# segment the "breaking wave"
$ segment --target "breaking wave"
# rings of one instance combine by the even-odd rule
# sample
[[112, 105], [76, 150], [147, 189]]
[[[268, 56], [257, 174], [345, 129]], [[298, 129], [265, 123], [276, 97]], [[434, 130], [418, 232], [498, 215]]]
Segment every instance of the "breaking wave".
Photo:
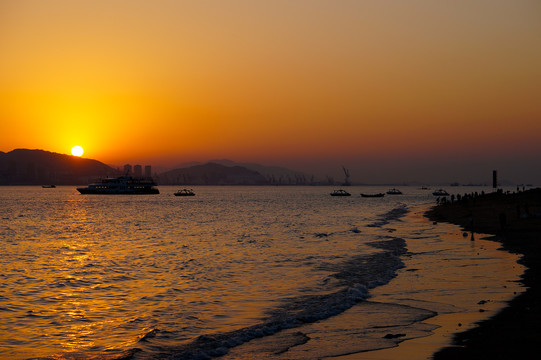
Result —
[[[181, 346], [161, 349], [159, 358], [172, 359], [193, 360], [208, 359], [224, 355], [232, 348], [240, 345], [253, 339], [272, 335], [282, 330], [294, 328], [328, 318], [341, 313], [369, 297], [369, 289], [388, 283], [396, 274], [396, 270], [404, 266], [399, 256], [407, 252], [405, 240], [398, 238], [388, 240], [373, 242], [368, 245], [384, 250], [375, 254], [354, 257], [345, 262], [336, 265], [322, 265], [321, 269], [334, 270], [333, 276], [339, 280], [340, 290], [327, 294], [307, 295], [286, 299], [281, 306], [269, 312], [266, 320], [259, 324], [229, 332], [214, 334], [201, 335], [192, 342]], [[157, 356], [149, 354], [152, 359]]]
[[379, 215], [377, 219], [373, 223], [366, 225], [369, 227], [381, 227], [388, 224], [392, 221], [400, 220], [400, 218], [406, 215], [409, 211], [408, 206], [404, 204], [402, 204], [397, 207], [383, 214]]

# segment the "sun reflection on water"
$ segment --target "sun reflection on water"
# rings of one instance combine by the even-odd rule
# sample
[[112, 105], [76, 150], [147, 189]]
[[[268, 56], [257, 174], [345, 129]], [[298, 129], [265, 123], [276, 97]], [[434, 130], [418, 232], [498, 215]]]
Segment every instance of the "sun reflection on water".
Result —
[[[0, 210], [0, 282], [0, 358], [25, 358], [51, 356], [84, 359], [103, 354], [109, 349], [120, 351], [137, 347], [156, 352], [156, 344], [178, 345], [204, 334], [235, 330], [258, 322], [285, 299], [301, 295], [320, 294], [335, 290], [338, 281], [329, 274], [333, 266], [342, 264], [352, 255], [376, 251], [365, 242], [388, 234], [385, 230], [362, 225], [374, 223], [374, 218], [389, 209], [375, 206], [365, 208], [367, 216], [358, 209], [363, 204], [353, 199], [339, 201], [318, 193], [318, 189], [267, 189], [241, 188], [229, 189], [207, 188], [208, 195], [198, 194], [197, 198], [181, 201], [173, 196], [137, 197], [80, 196], [75, 189], [58, 187], [56, 193], [25, 189], [3, 198], [7, 205]], [[156, 327], [162, 330], [146, 342], [137, 342]], [[397, 204], [389, 203], [387, 207], [394, 208]]]

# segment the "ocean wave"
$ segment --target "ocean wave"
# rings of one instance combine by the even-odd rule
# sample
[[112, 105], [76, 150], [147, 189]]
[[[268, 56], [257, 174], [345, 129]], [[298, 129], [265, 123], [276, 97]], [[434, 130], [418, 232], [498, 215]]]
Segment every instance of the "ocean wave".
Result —
[[[388, 240], [373, 242], [368, 245], [384, 250], [375, 254], [354, 257], [343, 263], [328, 266], [327, 270], [335, 271], [333, 276], [340, 280], [340, 290], [327, 294], [307, 295], [286, 299], [281, 306], [268, 312], [269, 317], [259, 324], [225, 333], [201, 335], [191, 343], [175, 347], [160, 347], [159, 358], [174, 360], [180, 359], [185, 360], [208, 359], [225, 355], [230, 349], [254, 339], [272, 335], [282, 330], [294, 328], [328, 318], [339, 314], [352, 307], [357, 303], [370, 297], [369, 289], [388, 283], [396, 274], [396, 270], [404, 266], [399, 257], [407, 251], [404, 239], [397, 238]], [[150, 358], [155, 358], [157, 354], [148, 354]], [[145, 358], [145, 354], [139, 353], [138, 357]]]
[[193, 360], [206, 359], [226, 355], [231, 347], [235, 347], [254, 339], [272, 335], [282, 330], [298, 327], [304, 324], [321, 320], [340, 313], [348, 309], [356, 303], [369, 297], [368, 292], [365, 286], [359, 284], [332, 294], [307, 296], [292, 300], [280, 308], [275, 310], [269, 319], [262, 323], [238, 330], [225, 333], [201, 335], [193, 342], [177, 348], [161, 349], [165, 359], [176, 360]]
[[378, 218], [374, 222], [367, 225], [369, 227], [381, 227], [393, 221], [401, 220], [399, 219], [404, 216], [409, 212], [409, 207], [405, 204], [401, 204], [396, 207], [385, 213], [378, 215]]

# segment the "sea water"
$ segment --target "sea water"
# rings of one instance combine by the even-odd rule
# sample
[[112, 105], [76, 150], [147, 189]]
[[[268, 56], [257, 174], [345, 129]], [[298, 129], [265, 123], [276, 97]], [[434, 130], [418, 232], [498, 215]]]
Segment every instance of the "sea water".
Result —
[[[0, 187], [0, 359], [46, 358], [108, 359], [119, 358], [149, 359], [270, 358], [313, 359], [390, 347], [401, 341], [400, 326], [408, 326], [410, 337], [427, 335], [435, 328], [422, 322], [442, 310], [441, 306], [423, 305], [410, 296], [410, 303], [401, 303], [393, 294], [393, 280], [398, 273], [408, 274], [407, 264], [418, 257], [408, 249], [408, 243], [434, 241], [450, 230], [425, 221], [412, 220], [412, 211], [426, 208], [436, 202], [430, 191], [412, 187], [402, 187], [403, 195], [387, 195], [382, 198], [360, 198], [360, 192], [383, 192], [386, 188], [348, 186], [351, 197], [330, 197], [331, 187], [195, 187], [195, 197], [175, 197], [176, 187], [159, 186], [160, 195], [80, 195], [74, 187], [62, 186], [54, 189], [35, 187]], [[370, 301], [371, 293], [388, 289], [386, 304]], [[444, 297], [449, 288], [443, 283], [433, 292]], [[445, 244], [454, 256], [459, 256], [453, 245]], [[355, 321], [347, 324], [353, 313]]]

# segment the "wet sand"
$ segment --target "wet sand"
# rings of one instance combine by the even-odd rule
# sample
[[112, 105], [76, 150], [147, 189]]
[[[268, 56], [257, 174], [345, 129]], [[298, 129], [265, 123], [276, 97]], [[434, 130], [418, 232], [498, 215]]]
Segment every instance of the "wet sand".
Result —
[[[404, 258], [405, 265], [391, 285], [376, 288], [371, 291], [371, 298], [335, 317], [298, 329], [287, 330], [279, 333], [286, 349], [284, 353], [263, 356], [261, 343], [253, 349], [258, 358], [310, 358], [347, 360], [444, 359], [536, 359], [537, 341], [541, 329], [539, 284], [535, 281], [539, 278], [541, 246], [541, 216], [534, 216], [541, 212], [541, 188], [516, 194], [488, 194], [436, 206], [427, 212], [416, 213], [418, 221], [437, 222], [438, 234], [447, 227], [449, 235], [441, 237], [438, 244], [433, 241], [436, 237], [408, 238], [408, 252], [423, 254]], [[372, 326], [378, 319], [377, 309], [383, 306], [395, 306], [393, 314], [409, 307], [426, 309], [438, 313], [420, 322], [407, 323], [410, 318], [406, 316], [404, 324], [384, 329]], [[363, 342], [368, 336], [372, 345], [378, 338], [383, 349], [363, 352]], [[235, 353], [234, 349], [224, 358], [235, 359], [247, 358]], [[359, 331], [367, 322], [374, 332]], [[387, 340], [384, 335], [388, 333], [398, 338]], [[247, 346], [255, 346], [258, 341], [252, 341]], [[292, 340], [302, 335], [298, 343]], [[471, 241], [472, 230], [475, 237]]]
[[507, 302], [523, 289], [517, 281], [525, 268], [517, 263], [518, 255], [499, 250], [500, 246], [497, 242], [482, 239], [483, 235], [477, 234], [473, 242], [469, 236], [464, 237], [461, 229], [458, 225], [442, 223], [434, 227], [431, 220], [424, 217], [426, 205], [413, 210], [403, 222], [393, 223], [394, 234], [404, 234], [407, 238], [408, 253], [402, 258], [405, 266], [397, 271], [397, 275], [388, 286], [380, 286], [370, 290], [371, 297], [338, 315], [296, 328], [283, 330], [274, 335], [255, 339], [229, 351], [223, 358], [228, 360], [251, 359], [329, 359], [354, 360], [429, 359], [438, 350], [451, 344], [453, 335], [473, 327], [477, 321], [488, 318], [504, 308]]
[[435, 206], [425, 213], [426, 217], [441, 226], [447, 223], [458, 225], [469, 234], [475, 231], [475, 239], [480, 238], [479, 232], [487, 234], [486, 238], [497, 247], [519, 256], [518, 263], [526, 268], [515, 285], [520, 289], [508, 299], [498, 304], [487, 313], [485, 304], [483, 313], [468, 312], [440, 313], [424, 322], [440, 326], [430, 336], [408, 339], [393, 348], [341, 356], [340, 360], [432, 359], [439, 360], [470, 359], [538, 359], [538, 340], [541, 333], [541, 297], [539, 280], [541, 276], [541, 188], [513, 193], [491, 193], [468, 197], [459, 201], [449, 202]]
[[[377, 288], [371, 291], [373, 296], [369, 301], [398, 304], [426, 309], [433, 311], [438, 314], [410, 327], [401, 329], [405, 336], [397, 339], [402, 340], [395, 347], [372, 351], [354, 353], [336, 358], [342, 360], [372, 360], [431, 359], [435, 353], [446, 347], [452, 346], [454, 334], [475, 328], [477, 322], [490, 318], [506, 307], [508, 302], [525, 289], [517, 281], [525, 268], [517, 263], [519, 256], [502, 250], [499, 243], [485, 239], [491, 235], [475, 233], [473, 242], [469, 231], [465, 237], [461, 228], [451, 224], [438, 224], [440, 228], [446, 228], [448, 234], [436, 240], [431, 238], [408, 239], [408, 251], [416, 255], [404, 259], [406, 266], [393, 281], [392, 287]], [[419, 213], [416, 221], [429, 221]], [[413, 331], [425, 325], [425, 332]], [[401, 332], [396, 329], [388, 329], [389, 333]], [[450, 355], [450, 359], [461, 358]], [[364, 320], [359, 316], [358, 321]], [[344, 317], [349, 316], [346, 312]]]
[[520, 263], [527, 267], [520, 282], [528, 288], [509, 302], [507, 307], [489, 319], [480, 322], [478, 326], [454, 336], [453, 341], [454, 346], [442, 349], [434, 355], [434, 359], [439, 360], [444, 359], [524, 359], [537, 358], [539, 335], [541, 335], [541, 295], [539, 282], [541, 278], [541, 188], [510, 194], [492, 193], [437, 206], [427, 213], [427, 217], [434, 221], [444, 221], [460, 225], [468, 230], [479, 231], [495, 235], [492, 239], [501, 243], [504, 249], [521, 255]]

